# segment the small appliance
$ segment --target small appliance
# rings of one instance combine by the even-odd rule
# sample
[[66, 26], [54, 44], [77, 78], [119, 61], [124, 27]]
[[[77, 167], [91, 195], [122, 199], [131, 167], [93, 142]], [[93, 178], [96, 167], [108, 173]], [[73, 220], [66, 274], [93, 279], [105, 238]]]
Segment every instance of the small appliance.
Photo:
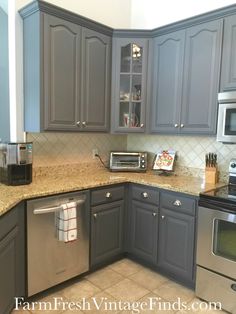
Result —
[[145, 172], [147, 169], [147, 152], [111, 152], [110, 155], [110, 170], [113, 171], [126, 171], [141, 172]]
[[23, 142], [21, 143], [4, 143], [0, 144], [0, 181], [8, 185], [21, 185], [28, 184], [32, 182], [32, 149], [33, 145], [32, 142]]
[[236, 91], [230, 91], [232, 92], [227, 92], [219, 93], [218, 96], [219, 107], [218, 114], [217, 137], [217, 141], [227, 143], [236, 143]]

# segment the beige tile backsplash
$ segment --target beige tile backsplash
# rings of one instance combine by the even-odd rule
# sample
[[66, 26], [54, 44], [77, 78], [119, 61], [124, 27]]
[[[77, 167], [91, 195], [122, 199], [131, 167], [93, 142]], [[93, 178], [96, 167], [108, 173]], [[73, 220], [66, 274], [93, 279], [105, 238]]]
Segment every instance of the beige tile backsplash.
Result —
[[172, 149], [176, 150], [178, 155], [177, 164], [178, 167], [186, 167], [192, 169], [192, 174], [198, 176], [203, 176], [204, 172], [204, 167], [205, 153], [210, 152], [217, 153], [219, 168], [222, 176], [228, 172], [228, 165], [231, 158], [236, 156], [236, 145], [229, 145], [220, 143], [216, 141], [215, 137], [197, 136], [175, 136], [131, 134], [127, 136], [125, 135], [119, 135], [87, 133], [56, 133], [46, 132], [44, 133], [27, 133], [27, 141], [33, 141], [34, 145], [34, 166], [46, 166], [79, 163], [84, 162], [89, 163], [93, 162], [98, 164], [98, 160], [92, 158], [92, 149], [97, 148], [103, 159], [107, 160], [111, 150], [140, 150], [149, 152], [149, 160], [151, 165], [155, 152], [165, 149]]
[[98, 160], [92, 158], [92, 149], [97, 148], [100, 155], [104, 160], [107, 160], [110, 150], [120, 150], [118, 149], [126, 150], [127, 144], [127, 136], [123, 135], [97, 134], [93, 133], [52, 133], [47, 132], [43, 133], [27, 133], [27, 141], [33, 141], [33, 163], [36, 167], [76, 163], [86, 162], [87, 163], [91, 162], [98, 163]]
[[218, 159], [218, 164], [220, 172], [228, 173], [228, 168], [229, 162], [231, 158], [236, 157], [236, 145], [223, 144], [216, 141], [216, 137], [198, 136], [182, 136], [149, 135], [132, 135], [127, 136], [127, 148], [130, 150], [142, 149], [143, 150], [152, 153], [150, 158], [151, 160], [155, 153], [161, 150], [170, 149], [177, 151], [177, 165], [180, 166], [202, 170], [204, 169], [205, 165], [205, 154], [209, 152], [217, 153]]

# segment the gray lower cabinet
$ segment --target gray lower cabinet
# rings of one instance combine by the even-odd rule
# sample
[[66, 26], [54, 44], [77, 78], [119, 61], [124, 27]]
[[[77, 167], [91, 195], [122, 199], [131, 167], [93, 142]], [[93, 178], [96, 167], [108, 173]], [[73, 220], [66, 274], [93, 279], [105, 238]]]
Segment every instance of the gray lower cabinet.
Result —
[[233, 16], [226, 17], [224, 20], [224, 26], [223, 49], [222, 60], [221, 73], [221, 91], [234, 90], [236, 89], [236, 60], [235, 56], [236, 48], [236, 15], [231, 15]]
[[24, 236], [24, 203], [21, 203], [0, 218], [0, 312], [3, 314], [9, 314], [15, 305], [15, 301], [14, 297], [23, 297], [25, 294], [25, 250], [24, 243], [25, 245]]
[[92, 206], [91, 211], [91, 267], [110, 261], [124, 252], [124, 186], [113, 186], [92, 191], [91, 196], [91, 202]]
[[157, 251], [158, 219], [159, 189], [142, 185], [138, 185], [132, 184], [130, 188], [131, 199], [129, 203], [129, 210], [130, 212], [128, 217], [129, 238], [128, 236], [129, 241], [128, 252], [134, 256], [154, 265], [157, 263]]
[[135, 256], [147, 262], [152, 264], [156, 264], [157, 260], [157, 243], [158, 221], [158, 215], [156, 206], [133, 200], [132, 203], [131, 214], [130, 237], [130, 253]]
[[33, 11], [29, 13], [23, 11], [22, 15], [24, 19], [24, 82], [25, 129], [25, 131], [37, 132], [46, 130], [71, 131], [98, 131], [105, 132], [109, 130], [109, 125], [110, 113], [109, 115], [110, 95], [111, 47], [111, 37], [62, 18], [39, 11]]
[[153, 89], [151, 113], [150, 117], [151, 121], [151, 132], [168, 133], [207, 134], [216, 134], [217, 105], [217, 94], [219, 85], [223, 20], [218, 20], [204, 23], [182, 30], [158, 37], [154, 39], [154, 66]]
[[185, 282], [190, 285], [194, 285], [195, 275], [195, 263], [194, 259], [195, 255], [195, 210], [196, 200], [182, 195], [183, 194], [167, 193], [163, 193], [161, 196], [161, 200], [159, 222], [158, 254], [158, 267], [167, 274], [178, 280]]

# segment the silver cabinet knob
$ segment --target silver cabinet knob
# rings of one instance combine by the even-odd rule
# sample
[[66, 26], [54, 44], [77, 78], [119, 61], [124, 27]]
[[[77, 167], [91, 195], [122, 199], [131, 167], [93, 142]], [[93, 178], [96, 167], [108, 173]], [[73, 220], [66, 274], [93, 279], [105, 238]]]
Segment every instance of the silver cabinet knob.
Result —
[[140, 125], [141, 128], [144, 128], [144, 124], [142, 122]]
[[143, 198], [148, 198], [148, 193], [147, 192], [143, 192], [142, 194]]
[[158, 215], [156, 214], [158, 213], [154, 212], [152, 214], [154, 217]]
[[112, 196], [113, 195], [109, 192], [107, 192], [105, 196], [107, 198], [111, 198]]
[[165, 219], [165, 216], [163, 215], [162, 214], [161, 219]]
[[98, 215], [96, 213], [92, 215], [94, 216], [93, 217], [96, 219]]
[[174, 127], [177, 128], [180, 126], [177, 124], [175, 124]]
[[84, 120], [82, 123], [82, 127], [86, 127], [86, 122]]
[[173, 205], [178, 206], [178, 207], [182, 205], [181, 201], [177, 199], [176, 199], [173, 204]]
[[184, 124], [181, 124], [180, 127], [183, 128], [184, 126]]
[[79, 127], [80, 127], [81, 122], [79, 121], [78, 120], [76, 124], [78, 128]]

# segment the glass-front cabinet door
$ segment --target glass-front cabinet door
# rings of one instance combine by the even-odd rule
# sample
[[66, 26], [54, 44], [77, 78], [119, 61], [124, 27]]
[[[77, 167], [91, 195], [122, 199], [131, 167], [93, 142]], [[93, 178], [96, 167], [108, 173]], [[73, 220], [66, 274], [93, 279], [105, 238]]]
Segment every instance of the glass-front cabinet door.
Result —
[[120, 39], [115, 38], [113, 46], [113, 87], [112, 104], [113, 108], [112, 113], [112, 128], [114, 132], [145, 132], [145, 127], [146, 96], [147, 66], [147, 61], [148, 39]]

